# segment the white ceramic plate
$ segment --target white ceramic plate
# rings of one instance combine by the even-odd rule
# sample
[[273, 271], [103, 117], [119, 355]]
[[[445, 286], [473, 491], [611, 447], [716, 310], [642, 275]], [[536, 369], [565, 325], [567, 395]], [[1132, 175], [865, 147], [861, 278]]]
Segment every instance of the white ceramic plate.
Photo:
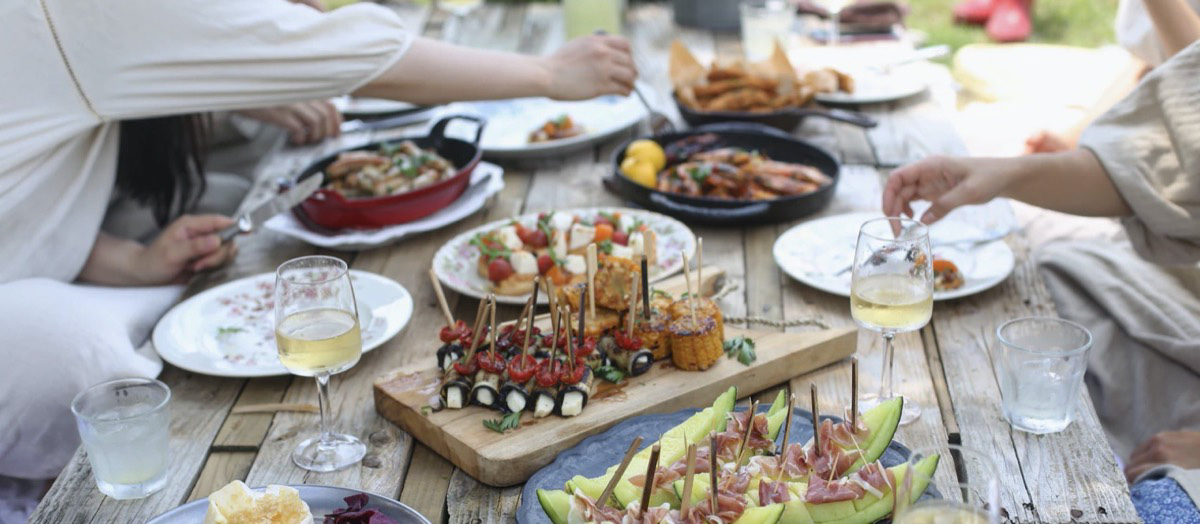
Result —
[[[229, 377], [263, 377], [289, 374], [278, 360], [274, 336], [273, 286], [275, 273], [264, 273], [224, 284], [198, 294], [174, 306], [157, 324], [153, 333], [154, 346], [163, 359], [180, 368], [201, 374]], [[408, 323], [413, 311], [413, 298], [402, 285], [388, 278], [369, 272], [350, 270], [358, 305], [364, 353], [376, 348], [397, 334]]]
[[[460, 234], [442, 246], [434, 256], [433, 266], [440, 281], [446, 286], [464, 295], [482, 299], [490, 292], [490, 282], [478, 273], [477, 266], [479, 250], [469, 242], [478, 234], [493, 231], [515, 219], [531, 228], [536, 221], [537, 212], [512, 218], [495, 221]], [[639, 219], [657, 234], [657, 263], [649, 268], [649, 282], [655, 282], [682, 270], [683, 266], [682, 252], [688, 253], [689, 261], [694, 255], [696, 242], [694, 233], [684, 224], [668, 216], [643, 210], [613, 207], [593, 207], [589, 208], [564, 209], [557, 212], [588, 216], [603, 212], [610, 213], [615, 211]], [[523, 305], [529, 296], [496, 295], [499, 303]], [[539, 297], [539, 303], [546, 303], [546, 297], [542, 293]]]
[[[481, 141], [485, 157], [499, 159], [540, 158], [565, 155], [588, 147], [635, 125], [646, 117], [646, 111], [636, 97], [606, 96], [590, 100], [566, 102], [540, 98], [530, 98], [450, 104], [440, 111], [439, 116], [454, 114], [471, 114], [486, 118], [487, 122]], [[528, 143], [529, 134], [548, 120], [565, 115], [570, 116], [576, 125], [584, 126], [585, 133], [572, 138], [535, 143]]]
[[457, 222], [481, 209], [488, 198], [504, 188], [503, 169], [493, 163], [481, 162], [472, 173], [471, 183], [461, 197], [438, 212], [416, 221], [372, 230], [344, 230], [332, 235], [326, 235], [308, 229], [291, 213], [281, 213], [271, 218], [264, 224], [266, 228], [300, 239], [310, 244], [331, 249], [346, 251], [355, 251], [377, 247], [394, 243], [412, 234], [435, 230]]
[[847, 71], [854, 78], [856, 90], [852, 93], [824, 93], [816, 95], [817, 100], [824, 103], [845, 104], [873, 104], [890, 102], [914, 96], [926, 90], [927, 84], [913, 68], [898, 67], [888, 74], [884, 74], [867, 69], [859, 69]]
[[[317, 522], [322, 522], [325, 515], [346, 507], [346, 503], [343, 499], [363, 492], [340, 487], [313, 485], [292, 485], [299, 493], [301, 498], [309, 507]], [[385, 496], [369, 493], [366, 508], [376, 509], [402, 524], [429, 524], [429, 520], [408, 506]], [[190, 502], [156, 517], [146, 524], [196, 524], [204, 521], [208, 505], [208, 497]], [[260, 491], [264, 488], [251, 488], [255, 491]]]
[[[783, 271], [800, 282], [833, 294], [850, 297], [852, 272], [837, 273], [853, 263], [858, 232], [863, 222], [882, 216], [876, 213], [853, 213], [814, 220], [800, 224], [790, 229], [778, 238], [773, 249], [775, 261]], [[982, 292], [1002, 282], [1014, 270], [1015, 256], [1004, 240], [997, 240], [965, 250], [946, 244], [953, 241], [986, 238], [990, 234], [975, 226], [950, 219], [935, 223], [929, 231], [934, 255], [949, 259], [961, 270], [967, 282], [957, 290], [934, 292], [934, 301], [954, 299]]]

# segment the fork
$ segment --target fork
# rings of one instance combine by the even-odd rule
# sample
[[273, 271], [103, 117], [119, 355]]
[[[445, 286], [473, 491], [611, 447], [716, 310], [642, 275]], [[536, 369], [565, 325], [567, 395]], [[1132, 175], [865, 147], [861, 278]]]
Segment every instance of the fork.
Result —
[[639, 88], [635, 84], [634, 92], [645, 107], [648, 113], [649, 124], [653, 135], [657, 135], [661, 134], [675, 132], [674, 124], [662, 113], [655, 110], [649, 103]]

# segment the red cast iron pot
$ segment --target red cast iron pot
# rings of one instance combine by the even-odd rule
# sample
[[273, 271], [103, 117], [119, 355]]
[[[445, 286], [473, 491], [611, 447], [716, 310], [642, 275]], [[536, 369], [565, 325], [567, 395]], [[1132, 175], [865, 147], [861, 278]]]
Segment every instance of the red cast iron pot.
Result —
[[[335, 153], [312, 164], [301, 173], [297, 180], [310, 176], [324, 176], [324, 169], [344, 151], [376, 150], [386, 143], [411, 139], [418, 147], [432, 149], [459, 168], [453, 177], [414, 191], [390, 196], [358, 198], [348, 198], [331, 189], [320, 189], [294, 209], [299, 220], [314, 229], [336, 230], [345, 229], [374, 229], [414, 221], [443, 209], [461, 196], [468, 186], [472, 172], [480, 161], [482, 152], [479, 144], [486, 121], [480, 118], [464, 115], [453, 115], [441, 119], [433, 127], [427, 137], [401, 138], [385, 142], [377, 142]], [[447, 123], [457, 119], [476, 122], [477, 130], [473, 142], [445, 137]]]

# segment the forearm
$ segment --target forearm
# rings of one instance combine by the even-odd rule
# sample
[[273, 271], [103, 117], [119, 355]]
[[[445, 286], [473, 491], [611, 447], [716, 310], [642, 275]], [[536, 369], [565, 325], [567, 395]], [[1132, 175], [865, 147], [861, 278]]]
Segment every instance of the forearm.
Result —
[[1169, 56], [1173, 56], [1200, 38], [1200, 15], [1195, 12], [1186, 0], [1151, 0], [1143, 3], [1152, 20], [1161, 43]]
[[1103, 166], [1091, 151], [1086, 149], [1078, 149], [1062, 153], [1030, 155], [1001, 161], [1009, 165], [1002, 175], [1008, 178], [1000, 195], [1040, 207], [1071, 214], [1085, 216], [1105, 216], [1114, 217], [1131, 215], [1132, 211], [1111, 180]]
[[120, 238], [101, 232], [98, 236], [87, 261], [78, 278], [81, 281], [98, 284], [120, 286], [143, 285], [136, 269], [136, 260], [145, 253], [145, 246], [135, 241]]
[[391, 68], [378, 78], [357, 91], [356, 95], [403, 100], [418, 104], [435, 104], [461, 100], [496, 99], [515, 98], [547, 95], [551, 81], [549, 73], [539, 58], [516, 54], [460, 47], [425, 38], [417, 37], [409, 49]]

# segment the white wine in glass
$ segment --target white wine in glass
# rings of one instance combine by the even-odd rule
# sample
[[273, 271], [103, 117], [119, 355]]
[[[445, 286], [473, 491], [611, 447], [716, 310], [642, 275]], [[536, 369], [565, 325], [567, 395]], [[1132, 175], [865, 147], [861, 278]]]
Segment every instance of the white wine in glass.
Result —
[[355, 436], [335, 433], [332, 429], [332, 417], [328, 388], [331, 375], [347, 370], [357, 363], [361, 355], [362, 343], [355, 296], [348, 268], [343, 260], [326, 256], [309, 256], [291, 260], [278, 267], [275, 286], [275, 336], [281, 363], [293, 374], [314, 377], [317, 381], [321, 424], [320, 433], [301, 442], [291, 456], [298, 466], [311, 471], [324, 472], [339, 470], [359, 462], [366, 453], [366, 446]]
[[[864, 411], [892, 397], [894, 350], [893, 340], [896, 334], [920, 329], [930, 321], [932, 312], [933, 277], [928, 228], [916, 221], [899, 218], [882, 218], [868, 221], [862, 225], [858, 238], [851, 287], [851, 313], [856, 322], [864, 328], [880, 332], [884, 341], [884, 357], [880, 391], [877, 395], [864, 395], [861, 400]], [[918, 418], [921, 412], [920, 406], [906, 398], [900, 424], [907, 424]]]
[[[1000, 470], [991, 456], [980, 451], [959, 445], [946, 445], [912, 449], [903, 477], [896, 479], [892, 522], [896, 524], [1000, 524], [999, 486]], [[949, 469], [950, 475], [936, 475], [937, 470]], [[919, 486], [922, 492], [915, 492]]]

